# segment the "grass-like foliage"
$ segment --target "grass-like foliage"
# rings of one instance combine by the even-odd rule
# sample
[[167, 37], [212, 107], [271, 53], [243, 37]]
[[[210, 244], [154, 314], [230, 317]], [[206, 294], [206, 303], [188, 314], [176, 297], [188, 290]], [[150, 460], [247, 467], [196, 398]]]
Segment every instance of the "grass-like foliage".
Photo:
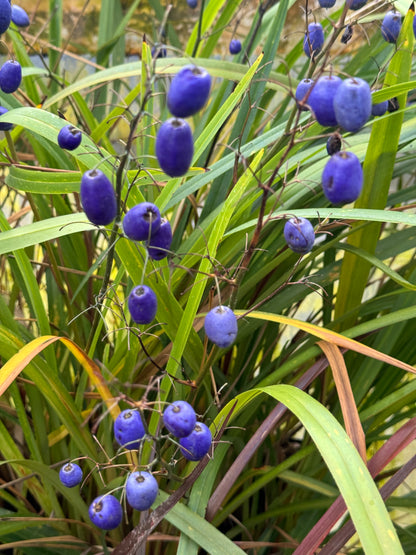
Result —
[[[63, 1], [52, 0], [47, 20], [32, 12], [30, 27], [11, 25], [2, 37], [9, 54], [23, 67], [23, 79], [16, 93], [0, 93], [0, 105], [7, 109], [0, 122], [14, 125], [0, 136], [0, 261], [0, 545], [14, 554], [77, 553], [250, 554], [416, 553], [414, 512], [416, 499], [411, 479], [416, 457], [409, 446], [416, 437], [416, 307], [416, 188], [414, 163], [416, 134], [413, 8], [399, 1], [394, 5], [404, 18], [396, 43], [383, 40], [380, 21], [393, 4], [374, 0], [353, 11], [340, 0], [329, 10], [316, 2], [200, 0], [193, 10], [182, 0], [176, 5], [102, 0], [96, 51], [74, 54], [82, 72], [69, 75], [63, 68], [63, 55], [72, 50], [71, 29], [63, 33]], [[170, 116], [166, 99], [173, 76], [190, 63], [205, 69], [213, 79], [207, 103], [187, 120], [193, 134], [193, 158], [189, 171], [173, 179], [162, 171], [156, 153], [156, 134]], [[369, 119], [357, 133], [319, 125], [306, 97], [296, 102], [295, 93], [299, 81], [329, 75], [364, 79], [374, 92], [373, 102], [396, 102], [395, 109]], [[363, 187], [355, 203], [332, 205], [323, 192], [321, 177], [329, 158], [325, 143], [334, 133], [363, 166]], [[172, 243], [165, 257], [151, 258], [145, 242], [126, 238], [122, 222], [127, 211], [144, 200], [154, 204], [173, 229]], [[209, 428], [214, 439], [208, 454], [196, 462], [162, 423], [167, 404], [185, 399]], [[109, 225], [95, 225], [82, 208], [81, 178], [88, 170], [101, 170], [114, 187], [116, 217]], [[160, 489], [150, 511], [134, 511], [126, 499], [126, 477], [136, 469], [153, 473]], [[218, 304], [230, 307], [238, 319], [238, 336], [220, 348], [205, 336], [204, 317]], [[91, 522], [88, 511], [93, 499], [107, 493], [120, 500], [124, 517], [114, 529], [105, 532]], [[145, 431], [134, 450], [116, 443], [112, 425], [122, 410], [139, 410]], [[130, 314], [127, 297], [136, 285], [150, 286], [157, 298], [156, 317], [148, 323], [135, 323]], [[286, 221], [310, 219], [316, 236], [313, 248], [289, 248], [283, 235]], [[140, 55], [126, 62], [125, 39], [139, 13], [152, 23], [140, 39]], [[82, 131], [82, 143], [72, 151], [58, 146], [58, 131], [69, 123]], [[68, 489], [61, 482], [57, 471], [70, 460], [83, 469], [82, 483]], [[322, 49], [311, 53], [303, 35], [313, 21], [321, 23], [326, 37]], [[195, 22], [187, 29], [174, 22], [179, 9]], [[228, 52], [231, 38], [241, 39], [242, 51], [234, 56]]]

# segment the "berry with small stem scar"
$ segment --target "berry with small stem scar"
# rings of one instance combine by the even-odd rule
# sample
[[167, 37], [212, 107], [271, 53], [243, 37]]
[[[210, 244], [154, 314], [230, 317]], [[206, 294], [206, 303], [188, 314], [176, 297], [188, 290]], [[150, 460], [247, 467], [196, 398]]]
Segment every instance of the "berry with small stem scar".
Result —
[[186, 65], [173, 78], [167, 94], [167, 102], [168, 108], [172, 115], [178, 118], [185, 118], [193, 115], [203, 108], [208, 99], [211, 86], [211, 76], [205, 69], [194, 65]]
[[163, 414], [163, 421], [165, 426], [174, 436], [179, 438], [188, 436], [194, 429], [196, 422], [196, 414], [192, 406], [185, 401], [180, 400], [172, 403], [166, 408]]
[[299, 217], [289, 219], [285, 224], [284, 229], [284, 238], [289, 248], [295, 252], [301, 254], [305, 254], [311, 251], [315, 240], [315, 234], [314, 229], [311, 223], [308, 219]]
[[[297, 86], [295, 93], [295, 98], [298, 104], [298, 107], [303, 111], [309, 110], [308, 105], [308, 98], [306, 101], [306, 96], [308, 92], [311, 88], [314, 83], [314, 80], [307, 78], [301, 80]], [[306, 102], [306, 105], [300, 105], [299, 102]]]
[[60, 468], [59, 474], [59, 478], [62, 484], [67, 487], [70, 488], [77, 486], [81, 482], [83, 475], [81, 467], [77, 464], [72, 462], [68, 462]]
[[191, 434], [179, 440], [180, 450], [185, 458], [191, 461], [199, 461], [209, 452], [212, 442], [212, 435], [208, 427], [203, 422], [197, 422]]
[[95, 498], [89, 507], [89, 516], [94, 525], [103, 530], [112, 530], [119, 526], [122, 520], [123, 512], [121, 504], [116, 497], [110, 494], [105, 494]]
[[93, 169], [85, 172], [82, 177], [80, 190], [81, 204], [89, 220], [96, 225], [107, 225], [111, 223], [116, 216], [117, 210], [117, 205], [115, 192], [112, 183], [104, 173], [98, 169]]
[[235, 315], [231, 308], [221, 305], [213, 308], [207, 313], [204, 324], [205, 332], [207, 336], [213, 343], [222, 348], [230, 347], [236, 338], [238, 329], [236, 316]]
[[155, 150], [158, 162], [162, 171], [171, 177], [180, 177], [184, 175], [188, 172], [192, 161], [194, 150], [192, 131], [189, 125], [184, 119], [178, 118], [170, 118], [162, 124], [157, 133]]
[[157, 232], [161, 224], [161, 218], [159, 210], [153, 203], [147, 202], [142, 202], [131, 208], [125, 215], [123, 221], [123, 230], [126, 236], [130, 239], [138, 241], [146, 241], [156, 232]]
[[128, 449], [138, 449], [140, 446], [140, 440], [145, 436], [145, 429], [140, 414], [137, 410], [130, 409], [126, 409], [119, 414], [114, 422], [114, 436], [119, 445], [123, 446]]
[[137, 510], [142, 511], [148, 510], [156, 499], [158, 492], [158, 484], [153, 475], [145, 471], [135, 471], [130, 474], [127, 479], [125, 488], [127, 501], [131, 507]]
[[128, 298], [128, 308], [133, 321], [138, 324], [149, 324], [154, 320], [157, 310], [157, 298], [153, 290], [149, 287], [145, 285], [137, 285], [131, 292]]
[[67, 125], [62, 127], [58, 134], [57, 140], [59, 145], [62, 149], [70, 150], [71, 151], [76, 149], [81, 143], [82, 139], [82, 135], [81, 131], [72, 125]]
[[355, 201], [359, 196], [361, 192], [363, 183], [363, 171], [359, 159], [354, 153], [346, 151], [341, 151], [331, 156], [325, 166], [322, 175], [322, 186], [325, 195], [332, 204], [345, 204]]

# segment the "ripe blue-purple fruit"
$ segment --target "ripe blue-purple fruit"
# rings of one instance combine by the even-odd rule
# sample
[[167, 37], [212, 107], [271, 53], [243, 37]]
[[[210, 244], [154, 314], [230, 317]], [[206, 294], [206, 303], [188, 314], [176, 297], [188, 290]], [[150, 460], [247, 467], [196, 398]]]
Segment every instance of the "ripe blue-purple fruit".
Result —
[[[307, 78], [300, 80], [295, 92], [295, 97], [299, 108], [304, 111], [310, 109], [307, 107], [309, 98], [309, 96], [307, 100], [306, 97], [307, 93], [314, 83], [314, 80]], [[299, 105], [300, 101], [306, 103], [305, 105]]]
[[89, 220], [96, 225], [108, 225], [114, 220], [117, 210], [117, 206], [115, 192], [112, 183], [102, 171], [98, 169], [93, 169], [85, 172], [82, 177], [81, 182], [80, 193], [82, 206]]
[[333, 105], [337, 122], [345, 131], [356, 132], [367, 122], [371, 114], [372, 99], [371, 98], [371, 89], [367, 82], [359, 78], [350, 78], [343, 81], [337, 90], [333, 101]]
[[161, 224], [158, 230], [154, 233], [152, 233], [150, 240], [146, 242], [146, 246], [150, 257], [154, 260], [161, 260], [167, 256], [172, 242], [172, 230], [169, 221], [165, 218], [161, 219]]
[[222, 348], [228, 347], [235, 341], [238, 330], [237, 320], [235, 314], [229, 307], [220, 305], [212, 309], [207, 313], [204, 324], [205, 332], [207, 336], [213, 343]]
[[319, 23], [310, 23], [304, 38], [303, 45], [303, 49], [306, 55], [310, 58], [320, 52], [324, 43], [324, 33], [322, 25]]
[[166, 408], [163, 414], [163, 421], [165, 426], [168, 430], [171, 433], [176, 437], [180, 438], [188, 436], [194, 429], [196, 422], [196, 414], [192, 406], [185, 401], [180, 400], [172, 403]]
[[158, 492], [158, 484], [153, 475], [145, 471], [136, 471], [128, 475], [125, 488], [127, 501], [131, 507], [137, 510], [142, 511], [148, 510], [156, 499]]
[[122, 506], [115, 496], [109, 494], [105, 494], [95, 498], [89, 507], [89, 516], [93, 524], [99, 528], [105, 530], [111, 530], [119, 526], [122, 520], [123, 513]]
[[336, 2], [336, 0], [319, 0], [320, 7], [326, 8], [330, 8], [334, 6]]
[[289, 248], [295, 252], [301, 254], [305, 254], [311, 251], [315, 240], [315, 234], [314, 229], [310, 221], [305, 218], [299, 217], [289, 219], [285, 224], [284, 229], [284, 238]]
[[[13, 125], [12, 123], [0, 122], [0, 130], [3, 131], [8, 131], [12, 129]], [[1, 116], [7, 113], [8, 111], [5, 107], [1, 106], [0, 107], [0, 116]]]
[[17, 5], [13, 4], [11, 7], [11, 20], [16, 26], [21, 27], [26, 27], [30, 25], [30, 22], [29, 17], [26, 11], [21, 7]]
[[157, 310], [157, 298], [153, 290], [149, 287], [145, 285], [137, 285], [131, 292], [128, 298], [128, 308], [133, 321], [138, 324], [148, 324], [152, 322], [155, 317]]
[[354, 153], [346, 151], [342, 151], [331, 156], [324, 168], [322, 176], [322, 186], [325, 195], [332, 204], [345, 204], [355, 201], [361, 193], [363, 181], [363, 171], [359, 159]]
[[[373, 116], [381, 116], [385, 114], [388, 109], [388, 100], [387, 100], [377, 103], [372, 103], [372, 105], [371, 112]], [[372, 95], [374, 92], [376, 91], [372, 91]]]
[[173, 78], [167, 94], [167, 102], [168, 108], [172, 115], [178, 118], [186, 118], [198, 112], [207, 102], [211, 86], [211, 76], [205, 69], [194, 65], [187, 65], [182, 68]]
[[161, 218], [159, 210], [153, 203], [147, 202], [142, 202], [129, 209], [123, 218], [123, 231], [128, 238], [138, 241], [146, 241], [158, 230], [161, 224]]
[[367, 0], [347, 0], [347, 2], [346, 2], [349, 9], [353, 10], [357, 10], [363, 7], [367, 2]]
[[334, 75], [328, 76], [321, 76], [316, 82], [309, 95], [308, 104], [312, 110], [318, 122], [319, 123], [324, 126], [336, 126], [337, 122], [333, 104], [335, 95], [342, 82], [341, 78]]
[[64, 149], [72, 151], [76, 149], [80, 144], [82, 140], [82, 135], [81, 131], [72, 125], [67, 125], [62, 127], [58, 134], [57, 140], [60, 147]]
[[392, 10], [385, 14], [381, 27], [381, 32], [384, 40], [390, 43], [396, 43], [401, 28], [402, 22], [402, 18], [400, 13]]
[[197, 7], [198, 1], [196, 0], [187, 0], [187, 1], [188, 6], [192, 9], [195, 9]]
[[15, 60], [9, 60], [4, 63], [0, 69], [0, 89], [5, 93], [12, 93], [16, 91], [19, 87], [21, 83], [22, 79], [22, 69], [20, 63]]
[[145, 430], [139, 411], [132, 409], [126, 409], [119, 414], [114, 422], [113, 430], [116, 441], [122, 446], [128, 449], [138, 449], [140, 446], [140, 440], [145, 436]]
[[160, 167], [165, 173], [171, 177], [179, 177], [186, 174], [191, 164], [194, 150], [192, 132], [190, 126], [184, 119], [178, 118], [170, 118], [161, 125], [156, 137], [156, 154]]
[[203, 422], [197, 422], [191, 434], [179, 440], [180, 450], [185, 458], [191, 461], [199, 461], [208, 453], [212, 443], [212, 435], [208, 427]]
[[240, 52], [242, 48], [241, 41], [238, 39], [232, 39], [230, 42], [229, 46], [229, 50], [230, 54], [234, 55], [239, 53]]
[[0, 34], [4, 33], [9, 27], [11, 20], [11, 6], [9, 0], [0, 0]]
[[338, 133], [334, 133], [328, 138], [326, 146], [327, 152], [330, 156], [341, 150], [342, 143], [340, 135]]
[[353, 28], [352, 26], [348, 24], [345, 28], [345, 29], [341, 37], [341, 43], [346, 44], [350, 41], [353, 35]]
[[83, 474], [81, 467], [77, 464], [72, 462], [68, 462], [60, 468], [59, 474], [59, 478], [62, 484], [67, 487], [70, 488], [77, 486], [82, 480]]

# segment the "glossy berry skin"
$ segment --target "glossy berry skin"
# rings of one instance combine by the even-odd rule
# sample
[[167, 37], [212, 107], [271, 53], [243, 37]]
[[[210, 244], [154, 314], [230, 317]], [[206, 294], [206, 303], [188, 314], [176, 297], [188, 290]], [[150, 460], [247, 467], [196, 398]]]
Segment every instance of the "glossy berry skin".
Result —
[[185, 458], [191, 461], [199, 461], [208, 453], [212, 443], [212, 435], [208, 427], [203, 422], [197, 422], [191, 434], [179, 440], [180, 450]]
[[320, 52], [324, 43], [324, 33], [322, 25], [319, 23], [311, 23], [308, 25], [308, 29], [305, 35], [303, 45], [303, 49], [306, 55], [310, 58]]
[[242, 48], [241, 41], [237, 39], [232, 39], [230, 42], [229, 46], [229, 50], [230, 54], [234, 55], [239, 53], [240, 52]]
[[332, 204], [345, 204], [355, 201], [361, 193], [363, 181], [363, 171], [359, 159], [353, 152], [342, 151], [331, 156], [324, 168], [322, 176], [322, 186], [325, 195]]
[[25, 10], [21, 7], [17, 5], [13, 4], [11, 7], [11, 20], [16, 26], [21, 27], [26, 27], [30, 25], [30, 22], [29, 17]]
[[348, 8], [355, 11], [363, 7], [367, 2], [367, 0], [347, 0], [347, 2]]
[[194, 65], [187, 65], [182, 68], [173, 78], [167, 94], [167, 106], [172, 115], [178, 118], [186, 118], [198, 112], [207, 102], [211, 86], [211, 76], [205, 69]]
[[390, 43], [396, 43], [401, 27], [402, 21], [401, 14], [392, 10], [385, 14], [381, 27], [381, 32], [384, 40]]
[[327, 152], [330, 156], [341, 150], [342, 143], [339, 134], [335, 133], [328, 138], [326, 146]]
[[195, 9], [196, 8], [198, 3], [197, 0], [187, 0], [187, 2], [188, 6], [192, 9]]
[[373, 116], [381, 116], [385, 114], [387, 112], [388, 108], [388, 100], [386, 100], [379, 103], [373, 103], [372, 105], [371, 112]]
[[166, 257], [170, 248], [172, 241], [172, 230], [169, 221], [164, 218], [161, 220], [161, 224], [158, 230], [154, 233], [152, 233], [150, 240], [146, 244], [149, 256], [151, 258], [154, 260], [160, 260]]
[[184, 119], [178, 118], [170, 118], [161, 125], [156, 137], [156, 154], [160, 167], [165, 173], [171, 177], [179, 177], [185, 175], [189, 169], [191, 164], [194, 150], [192, 132], [190, 126]]
[[175, 401], [166, 408], [163, 414], [163, 422], [168, 431], [178, 438], [185, 437], [192, 433], [196, 423], [196, 414], [192, 406], [185, 401], [181, 400], [179, 401]]
[[371, 91], [370, 87], [367, 82], [359, 78], [350, 78], [343, 81], [337, 90], [334, 98], [333, 105], [337, 122], [345, 131], [356, 132], [361, 129], [368, 120], [371, 114], [371, 108], [372, 104]]
[[89, 507], [89, 516], [93, 524], [99, 528], [105, 530], [112, 530], [119, 526], [122, 520], [123, 514], [122, 506], [115, 496], [107, 494], [95, 498]]
[[127, 501], [131, 507], [137, 510], [142, 511], [148, 510], [156, 499], [158, 492], [158, 484], [153, 475], [145, 471], [136, 471], [128, 475], [125, 488]]
[[117, 210], [117, 206], [115, 192], [112, 183], [102, 171], [98, 169], [89, 170], [83, 174], [81, 181], [80, 193], [82, 206], [89, 220], [96, 225], [108, 225], [114, 220]]
[[153, 203], [147, 202], [143, 202], [136, 205], [129, 210], [124, 217], [123, 222], [123, 230], [126, 236], [130, 239], [138, 241], [145, 241], [149, 239], [153, 233], [157, 232], [161, 224], [161, 218], [159, 210]]
[[72, 125], [67, 125], [62, 127], [58, 134], [57, 140], [59, 145], [63, 149], [70, 150], [70, 151], [74, 150], [81, 144], [82, 136], [81, 131], [76, 128]]
[[11, 20], [11, 10], [12, 12], [11, 6], [9, 0], [0, 0], [0, 34], [4, 33], [9, 27]]
[[305, 218], [299, 218], [292, 218], [287, 221], [284, 227], [284, 238], [289, 248], [295, 252], [301, 254], [305, 254], [311, 251], [313, 247], [315, 239], [315, 234], [314, 229], [310, 221]]
[[351, 25], [347, 25], [341, 37], [341, 43], [346, 44], [350, 41], [353, 35], [353, 28]]
[[316, 82], [310, 93], [308, 100], [308, 103], [319, 123], [324, 126], [336, 126], [337, 122], [333, 104], [335, 95], [339, 87], [342, 83], [342, 79], [337, 76], [331, 75], [333, 76], [321, 76]]
[[145, 429], [140, 414], [137, 410], [130, 409], [126, 409], [119, 414], [114, 422], [113, 429], [116, 441], [122, 446], [128, 449], [138, 449], [140, 445], [140, 440], [145, 436]]
[[[309, 99], [305, 100], [304, 99], [310, 89], [314, 83], [314, 80], [306, 78], [300, 81], [296, 89], [295, 94], [296, 101], [298, 102], [298, 107], [303, 111], [310, 109], [307, 107]], [[307, 105], [300, 105], [299, 103], [303, 101]]]
[[[12, 123], [0, 122], [0, 130], [3, 131], [8, 131], [12, 129], [13, 128], [13, 124]], [[7, 113], [8, 111], [5, 107], [1, 106], [0, 107], [0, 116], [1, 116]]]
[[22, 79], [22, 71], [21, 66], [18, 61], [13, 60], [9, 60], [4, 63], [0, 69], [0, 89], [5, 93], [12, 93], [16, 91], [19, 87], [21, 83]]
[[157, 310], [157, 299], [153, 290], [149, 287], [145, 285], [137, 285], [131, 292], [128, 298], [128, 308], [133, 321], [138, 324], [149, 324], [154, 320]]
[[59, 478], [62, 484], [67, 487], [70, 488], [77, 486], [82, 480], [83, 474], [81, 467], [77, 464], [72, 462], [68, 462], [60, 468], [59, 474]]
[[229, 307], [225, 306], [217, 306], [209, 311], [206, 316], [204, 324], [205, 332], [207, 336], [213, 343], [222, 348], [227, 348], [235, 341], [238, 330], [237, 320], [235, 315]]

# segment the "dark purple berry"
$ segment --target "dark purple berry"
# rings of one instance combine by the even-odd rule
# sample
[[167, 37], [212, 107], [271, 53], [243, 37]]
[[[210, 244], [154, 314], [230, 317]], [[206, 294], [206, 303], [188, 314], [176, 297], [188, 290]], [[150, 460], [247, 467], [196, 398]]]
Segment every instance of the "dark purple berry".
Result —
[[127, 479], [125, 488], [127, 501], [131, 507], [137, 510], [142, 511], [148, 510], [156, 499], [158, 492], [158, 484], [153, 475], [145, 471], [135, 471], [130, 474]]
[[187, 0], [187, 3], [190, 8], [195, 9], [197, 7], [198, 1], [196, 0]]
[[12, 93], [16, 91], [19, 87], [21, 83], [22, 79], [22, 71], [21, 66], [18, 61], [12, 60], [7, 60], [0, 69], [0, 89], [5, 93]]
[[166, 408], [163, 414], [163, 421], [165, 426], [168, 430], [171, 433], [176, 437], [180, 438], [188, 436], [194, 429], [196, 422], [196, 414], [192, 406], [185, 401], [175, 401]]
[[119, 414], [114, 422], [114, 435], [118, 444], [128, 449], [138, 449], [140, 446], [140, 440], [145, 436], [145, 430], [139, 411], [132, 409], [126, 409]]
[[334, 6], [336, 2], [336, 0], [319, 0], [320, 7], [325, 8], [330, 8]]
[[159, 229], [154, 233], [152, 233], [150, 240], [146, 244], [149, 255], [153, 260], [161, 260], [167, 256], [172, 242], [172, 230], [170, 224], [168, 220], [164, 218], [161, 222]]
[[68, 462], [60, 468], [59, 474], [59, 478], [62, 484], [67, 487], [70, 488], [77, 486], [82, 480], [83, 475], [81, 467], [77, 464], [72, 462]]
[[[381, 116], [385, 114], [388, 109], [388, 100], [386, 100], [381, 102], [372, 104], [371, 112], [373, 116]], [[374, 92], [376, 91], [372, 91], [372, 95]]]
[[318, 122], [319, 123], [324, 126], [336, 126], [337, 122], [333, 104], [335, 95], [339, 87], [342, 83], [342, 79], [337, 76], [331, 75], [333, 76], [321, 76], [316, 82], [311, 90], [308, 100], [308, 104], [313, 112]]
[[159, 210], [153, 203], [147, 202], [143, 202], [136, 205], [129, 210], [124, 217], [123, 222], [123, 229], [126, 236], [132, 240], [141, 241], [145, 241], [149, 239], [153, 233], [157, 232], [161, 224], [161, 218]]
[[186, 174], [191, 164], [194, 150], [192, 132], [190, 126], [184, 119], [176, 118], [170, 118], [161, 125], [156, 137], [156, 155], [160, 166], [163, 171], [171, 177], [179, 177]]
[[367, 0], [347, 0], [347, 4], [348, 8], [355, 11], [363, 7], [367, 2]]
[[395, 112], [395, 111], [399, 110], [399, 103], [397, 97], [394, 97], [388, 100], [388, 107], [387, 109], [389, 113]]
[[372, 99], [371, 98], [371, 89], [367, 82], [359, 78], [349, 78], [342, 82], [337, 90], [333, 101], [333, 105], [337, 122], [345, 131], [356, 132], [367, 122], [371, 114]]
[[284, 237], [286, 242], [290, 249], [299, 254], [305, 254], [311, 251], [313, 247], [315, 239], [315, 234], [314, 229], [310, 221], [305, 218], [298, 217], [292, 218], [287, 221], [284, 227]]
[[[308, 110], [308, 104], [309, 96], [306, 100], [306, 96], [314, 83], [314, 80], [307, 78], [300, 80], [295, 92], [295, 97], [299, 108], [304, 111]], [[302, 105], [300, 104], [302, 101]]]
[[82, 135], [81, 131], [76, 128], [72, 125], [67, 125], [62, 127], [58, 134], [57, 140], [60, 147], [64, 149], [72, 151], [76, 149], [80, 144], [82, 139]]
[[4, 33], [9, 27], [11, 20], [11, 14], [12, 10], [11, 7], [9, 0], [0, 0], [0, 34]]
[[[12, 129], [13, 128], [13, 124], [12, 123], [0, 122], [0, 130], [3, 131], [8, 131]], [[0, 106], [0, 116], [1, 116], [7, 113], [9, 111], [4, 107]]]
[[152, 57], [161, 58], [166, 58], [167, 54], [167, 52], [166, 48], [162, 45], [159, 44], [154, 46], [151, 51]]
[[350, 41], [353, 35], [353, 28], [351, 25], [347, 25], [341, 37], [341, 43], [346, 44]]
[[326, 147], [328, 155], [332, 155], [341, 150], [342, 144], [341, 138], [339, 134], [335, 133], [329, 137], [327, 141]]
[[29, 17], [25, 10], [21, 7], [17, 5], [13, 4], [11, 7], [11, 20], [16, 26], [21, 27], [26, 27], [30, 25], [30, 22]]
[[359, 159], [353, 152], [342, 151], [335, 154], [329, 159], [324, 168], [322, 176], [322, 183], [324, 194], [332, 204], [345, 204], [355, 201], [361, 193], [363, 181], [363, 171]]
[[197, 422], [191, 434], [179, 440], [180, 448], [182, 453], [185, 458], [191, 461], [196, 461], [200, 460], [209, 452], [212, 442], [212, 436], [208, 427], [203, 423]]
[[303, 45], [303, 49], [306, 55], [310, 58], [319, 53], [324, 43], [324, 33], [322, 25], [319, 23], [311, 23], [308, 25], [308, 29], [305, 35]]
[[148, 324], [152, 322], [155, 317], [157, 310], [157, 299], [153, 290], [149, 287], [145, 285], [137, 285], [131, 292], [128, 298], [128, 308], [134, 322], [140, 324]]
[[96, 225], [109, 225], [114, 219], [117, 212], [117, 206], [115, 192], [112, 183], [102, 171], [98, 169], [89, 170], [83, 174], [81, 181], [80, 193], [82, 206], [89, 220]]
[[390, 43], [396, 43], [401, 28], [402, 20], [400, 13], [392, 10], [386, 13], [383, 20], [381, 27], [381, 32], [384, 40]]
[[205, 332], [207, 336], [213, 343], [222, 348], [228, 347], [235, 341], [238, 330], [237, 319], [230, 307], [220, 305], [212, 309], [207, 313], [204, 324]]
[[237, 39], [232, 39], [230, 42], [229, 46], [229, 50], [230, 54], [234, 55], [239, 53], [240, 52], [242, 48], [241, 41]]
[[211, 86], [211, 76], [205, 69], [194, 65], [187, 65], [180, 70], [173, 78], [167, 94], [167, 102], [168, 108], [172, 115], [178, 118], [186, 118], [198, 112], [207, 102]]
[[89, 507], [89, 516], [93, 524], [99, 528], [105, 530], [111, 530], [119, 526], [122, 520], [123, 514], [122, 506], [115, 496], [108, 494], [107, 494], [96, 497]]

